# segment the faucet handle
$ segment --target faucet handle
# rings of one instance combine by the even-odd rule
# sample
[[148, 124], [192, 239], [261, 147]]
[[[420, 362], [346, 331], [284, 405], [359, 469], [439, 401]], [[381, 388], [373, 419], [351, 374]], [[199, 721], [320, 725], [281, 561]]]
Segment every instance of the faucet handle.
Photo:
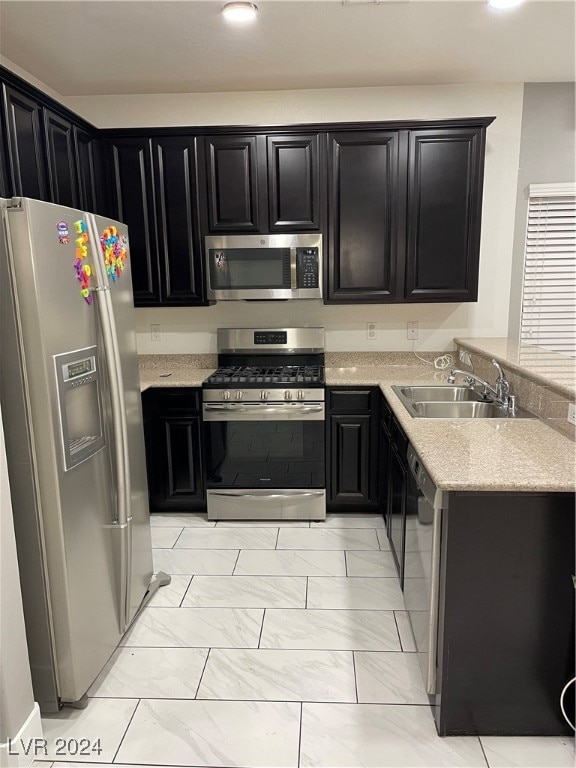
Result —
[[491, 363], [497, 368], [500, 380], [501, 379], [505, 379], [504, 373], [502, 368], [501, 366], [496, 359], [492, 358]]

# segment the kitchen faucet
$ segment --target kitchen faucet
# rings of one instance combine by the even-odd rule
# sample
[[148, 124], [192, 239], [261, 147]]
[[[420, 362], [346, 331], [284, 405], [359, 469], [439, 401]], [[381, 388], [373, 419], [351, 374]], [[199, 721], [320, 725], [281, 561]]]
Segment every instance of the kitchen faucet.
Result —
[[494, 387], [484, 380], [472, 373], [455, 368], [452, 368], [447, 380], [448, 384], [454, 384], [456, 380], [456, 375], [462, 375], [466, 384], [472, 389], [475, 383], [479, 384], [482, 388], [481, 396], [487, 400], [490, 395], [506, 410], [514, 411], [515, 401], [515, 397], [510, 395], [510, 385], [499, 363], [493, 358], [491, 363], [497, 368], [498, 376]]

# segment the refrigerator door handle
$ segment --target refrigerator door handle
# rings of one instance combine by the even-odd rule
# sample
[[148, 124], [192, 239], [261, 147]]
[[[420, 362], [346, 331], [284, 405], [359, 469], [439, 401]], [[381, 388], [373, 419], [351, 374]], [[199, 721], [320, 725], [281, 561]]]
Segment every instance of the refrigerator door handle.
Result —
[[92, 214], [87, 214], [87, 223], [94, 265], [99, 284], [95, 292], [98, 297], [98, 306], [100, 310], [101, 326], [111, 394], [113, 435], [115, 454], [114, 470], [116, 478], [117, 502], [117, 514], [114, 523], [120, 530], [121, 541], [120, 552], [121, 614], [121, 630], [126, 631], [130, 600], [129, 592], [131, 561], [131, 531], [130, 498], [131, 494], [125, 400], [121, 364], [117, 341], [109, 286], [106, 285], [107, 278], [101, 253], [99, 247], [100, 240], [95, 220]]

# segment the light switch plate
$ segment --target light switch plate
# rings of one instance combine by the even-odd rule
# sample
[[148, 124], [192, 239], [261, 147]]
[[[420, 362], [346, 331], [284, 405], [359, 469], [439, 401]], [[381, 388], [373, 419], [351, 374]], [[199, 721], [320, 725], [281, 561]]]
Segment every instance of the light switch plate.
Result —
[[367, 322], [366, 325], [366, 338], [369, 340], [376, 340], [377, 332], [376, 334], [377, 324], [374, 322]]
[[576, 425], [576, 404], [572, 403], [569, 403], [568, 408], [568, 414], [567, 418], [568, 422], [574, 425]]
[[161, 328], [160, 324], [151, 324], [150, 329], [151, 341], [156, 342], [161, 342]]

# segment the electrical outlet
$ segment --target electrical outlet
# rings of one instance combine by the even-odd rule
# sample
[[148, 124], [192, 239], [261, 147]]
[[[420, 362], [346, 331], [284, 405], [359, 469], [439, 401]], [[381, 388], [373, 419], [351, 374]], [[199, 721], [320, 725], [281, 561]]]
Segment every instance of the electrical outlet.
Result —
[[465, 350], [460, 349], [459, 352], [459, 361], [469, 366], [472, 366], [471, 357], [469, 353]]
[[412, 340], [417, 340], [419, 337], [419, 325], [418, 321], [408, 321], [407, 326], [407, 339]]
[[161, 328], [160, 324], [151, 324], [150, 329], [151, 341], [156, 342], [161, 342]]
[[376, 323], [374, 322], [369, 322], [367, 323], [366, 324], [366, 338], [369, 340], [376, 340]]
[[572, 403], [569, 403], [568, 408], [568, 414], [567, 418], [568, 422], [574, 425], [576, 425], [576, 404]]

